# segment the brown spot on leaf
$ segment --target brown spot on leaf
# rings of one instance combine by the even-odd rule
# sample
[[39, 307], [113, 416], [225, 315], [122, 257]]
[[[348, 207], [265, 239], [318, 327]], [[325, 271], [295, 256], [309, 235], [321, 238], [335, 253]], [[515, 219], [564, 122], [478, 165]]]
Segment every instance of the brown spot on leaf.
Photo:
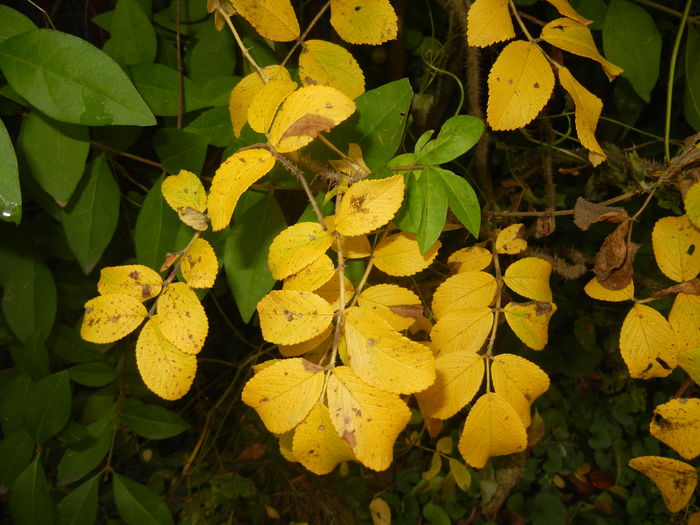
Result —
[[146, 284], [144, 284], [140, 287], [142, 287], [142, 298], [147, 299], [151, 297], [151, 289], [150, 285]]
[[539, 89], [540, 87], [539, 83], [537, 82], [535, 82], [533, 86], [535, 89]]
[[423, 314], [423, 309], [421, 305], [394, 305], [388, 307], [393, 313], [402, 317], [412, 318], [416, 319], [420, 318]]
[[541, 302], [535, 302], [536, 306], [535, 313], [538, 316], [545, 315], [551, 312], [552, 311], [552, 307], [551, 303]]
[[307, 76], [306, 76], [304, 80], [306, 85], [317, 85], [318, 83], [316, 80], [311, 77]]
[[366, 195], [362, 194], [362, 195], [353, 196], [350, 201], [350, 205], [353, 210], [359, 213], [367, 213], [368, 209], [364, 208], [364, 203], [366, 199]]
[[313, 114], [307, 114], [300, 118], [289, 127], [280, 138], [280, 140], [287, 138], [301, 136], [307, 136], [311, 138], [317, 137], [319, 133], [323, 131], [328, 132], [335, 126], [335, 122], [329, 118]]
[[138, 271], [134, 271], [130, 273], [129, 276], [131, 278], [134, 280], [138, 280], [140, 275]]
[[375, 342], [375, 340], [371, 338], [367, 340], [367, 345], [370, 346], [374, 346]]
[[353, 431], [344, 431], [343, 435], [340, 437], [350, 446], [351, 450], [355, 448], [356, 444], [355, 432]]

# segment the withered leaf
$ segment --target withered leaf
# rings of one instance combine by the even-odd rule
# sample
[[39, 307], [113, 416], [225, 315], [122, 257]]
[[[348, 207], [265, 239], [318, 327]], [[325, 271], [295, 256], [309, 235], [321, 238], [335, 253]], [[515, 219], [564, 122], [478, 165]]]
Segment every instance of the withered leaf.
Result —
[[601, 283], [609, 277], [612, 271], [622, 268], [627, 258], [628, 252], [627, 237], [629, 230], [629, 223], [626, 222], [621, 224], [610, 234], [604, 240], [598, 253], [596, 254], [594, 272]]
[[319, 133], [323, 131], [328, 132], [335, 126], [335, 122], [333, 120], [323, 116], [314, 114], [306, 114], [295, 122], [284, 132], [280, 138], [280, 140], [291, 137], [302, 136], [307, 136], [313, 138], [317, 137]]
[[574, 223], [582, 230], [587, 231], [593, 223], [600, 222], [622, 223], [629, 218], [627, 213], [624, 208], [607, 206], [591, 202], [579, 197], [576, 202], [574, 210]]
[[700, 295], [700, 278], [696, 278], [696, 279], [671, 286], [655, 292], [652, 295], [652, 297], [661, 297], [674, 294], [681, 293], [692, 295]]

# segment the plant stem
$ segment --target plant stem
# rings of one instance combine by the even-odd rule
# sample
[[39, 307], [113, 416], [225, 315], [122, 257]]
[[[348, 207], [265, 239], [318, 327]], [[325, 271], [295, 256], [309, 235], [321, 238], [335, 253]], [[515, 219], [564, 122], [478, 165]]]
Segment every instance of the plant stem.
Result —
[[305, 40], [311, 30], [315, 25], [321, 17], [330, 6], [330, 0], [322, 7], [311, 21], [305, 30], [296, 41], [290, 50], [285, 57], [281, 64], [282, 67], [284, 67], [291, 57], [298, 46], [302, 44]]
[[277, 153], [273, 148], [267, 146], [269, 150], [284, 167], [295, 175], [302, 186], [315, 213], [319, 222], [324, 230], [328, 229], [325, 223], [323, 215], [314, 197], [310, 187], [302, 171], [288, 159], [281, 154]]
[[113, 148], [97, 141], [91, 140], [90, 144], [100, 149], [114, 153], [120, 156], [134, 160], [139, 162], [145, 164], [155, 167], [159, 169], [164, 170], [164, 166], [157, 162], [126, 152]]
[[269, 80], [263, 70], [255, 61], [244, 44], [229, 17], [221, 8], [217, 7], [217, 10], [225, 20], [235, 39], [243, 55], [253, 67], [264, 82], [268, 84]]

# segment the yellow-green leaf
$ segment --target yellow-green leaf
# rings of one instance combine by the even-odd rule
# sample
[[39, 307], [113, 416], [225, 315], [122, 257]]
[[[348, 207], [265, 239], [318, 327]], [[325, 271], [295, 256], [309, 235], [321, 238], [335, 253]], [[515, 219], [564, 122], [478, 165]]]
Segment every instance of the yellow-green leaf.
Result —
[[690, 221], [696, 228], [700, 228], [700, 182], [695, 182], [687, 191], [684, 197], [684, 203], [686, 214]]
[[270, 432], [281, 434], [292, 429], [305, 419], [320, 397], [323, 389], [324, 375], [322, 368], [302, 358], [293, 358], [281, 360], [257, 373], [246, 383], [242, 393], [242, 399], [245, 404], [255, 409]]
[[377, 269], [389, 275], [396, 276], [408, 276], [413, 275], [427, 268], [435, 258], [441, 245], [441, 241], [437, 241], [425, 254], [421, 254], [419, 246], [415, 235], [402, 232], [384, 238], [375, 248], [373, 260]]
[[451, 473], [461, 491], [465, 492], [471, 487], [471, 475], [467, 467], [460, 461], [454, 458], [449, 458], [450, 473]]
[[526, 345], [534, 350], [542, 350], [546, 345], [548, 341], [548, 326], [550, 318], [556, 311], [556, 305], [552, 303], [531, 302], [525, 303], [520, 303], [510, 302], [505, 306], [504, 311], [505, 317], [508, 324], [519, 339]]
[[630, 300], [634, 297], [634, 285], [632, 280], [623, 288], [619, 290], [611, 290], [602, 286], [596, 277], [594, 277], [584, 286], [584, 292], [592, 298], [603, 301], [618, 302]]
[[515, 35], [514, 29], [510, 13], [508, 0], [476, 0], [469, 8], [467, 22], [467, 40], [469, 46], [484, 47], [500, 42], [512, 39]]
[[527, 445], [527, 437], [525, 429], [520, 418], [511, 405], [497, 393], [486, 393], [478, 399], [467, 416], [466, 422], [458, 444], [459, 451], [467, 464], [475, 468], [482, 468], [491, 457], [511, 454], [524, 450]]
[[381, 498], [375, 498], [368, 504], [372, 519], [372, 525], [391, 525], [392, 522], [391, 517], [391, 509], [387, 502]]
[[285, 99], [271, 126], [269, 134], [269, 141], [279, 153], [285, 153], [298, 150], [316, 138], [321, 131], [329, 131], [338, 124], [348, 118], [355, 110], [355, 104], [349, 97], [342, 92], [334, 88], [326, 86], [307, 86], [298, 89]]
[[85, 313], [81, 327], [81, 337], [87, 341], [95, 343], [111, 343], [124, 337], [136, 329], [147, 315], [146, 309], [139, 299], [132, 295], [122, 294], [109, 294], [96, 297], [85, 303]]
[[415, 321], [423, 315], [423, 308], [419, 297], [412, 291], [397, 285], [389, 284], [381, 284], [366, 288], [360, 295], [358, 302], [361, 307], [388, 322], [393, 329], [400, 331], [408, 329]]
[[260, 90], [252, 100], [248, 109], [248, 122], [252, 130], [261, 133], [267, 133], [270, 128], [279, 107], [282, 103], [290, 94], [296, 90], [298, 86], [296, 82], [284, 79], [278, 80], [271, 80], [265, 85]]
[[527, 243], [524, 238], [525, 229], [523, 224], [517, 223], [507, 227], [498, 233], [495, 244], [496, 253], [507, 254], [517, 254], [523, 251], [527, 248]]
[[283, 289], [288, 290], [309, 291], [313, 291], [325, 284], [336, 274], [335, 266], [332, 260], [327, 255], [323, 254], [321, 256], [297, 272], [285, 278], [283, 285]]
[[334, 427], [327, 407], [321, 403], [316, 403], [306, 417], [296, 428], [293, 439], [293, 454], [298, 461], [314, 474], [321, 475], [330, 473], [339, 463], [355, 459], [352, 451], [346, 441], [341, 439]]
[[328, 327], [332, 320], [333, 310], [330, 304], [326, 300], [311, 292], [284, 290], [273, 290], [258, 302], [257, 309], [260, 319], [260, 325], [263, 337], [268, 341], [277, 344], [294, 344], [309, 340], [319, 335]]
[[442, 458], [439, 452], [435, 451], [432, 456], [430, 467], [422, 473], [422, 480], [430, 480], [434, 478], [439, 474], [442, 468]]
[[136, 345], [136, 361], [141, 377], [148, 388], [157, 395], [166, 400], [176, 400], [184, 396], [189, 390], [195, 377], [197, 366], [196, 356], [182, 352], [166, 340], [158, 329], [158, 315], [147, 321], [140, 333]]
[[613, 80], [618, 75], [624, 71], [614, 64], [606, 60], [598, 51], [595, 45], [590, 29], [585, 25], [579, 21], [568, 18], [559, 18], [548, 23], [542, 30], [540, 37], [545, 41], [565, 51], [599, 62], [603, 69], [609, 80]]
[[262, 37], [279, 42], [286, 42], [294, 40], [301, 34], [298, 21], [290, 0], [230, 0], [235, 10], [249, 22]]
[[190, 287], [195, 288], [211, 288], [214, 284], [218, 270], [218, 260], [214, 251], [208, 241], [197, 237], [188, 247], [182, 256], [180, 269], [185, 280]]
[[680, 282], [689, 281], [695, 278], [700, 271], [700, 231], [691, 224], [687, 215], [676, 217], [665, 217], [657, 221], [652, 232], [652, 245], [657, 264], [662, 272], [673, 281]]
[[549, 284], [549, 279], [552, 269], [551, 264], [543, 259], [535, 257], [526, 257], [516, 261], [509, 266], [506, 270], [503, 278], [506, 285], [513, 291], [526, 298], [542, 302], [552, 302], [552, 293]]
[[526, 125], [534, 119], [550, 98], [554, 85], [554, 76], [548, 61], [537, 44], [523, 41], [514, 41], [507, 45], [493, 65], [488, 78], [488, 92], [487, 121], [493, 130], [512, 130]]
[[341, 366], [333, 369], [328, 379], [327, 390], [328, 407], [335, 429], [353, 451], [357, 460], [372, 470], [379, 471], [387, 469], [392, 463], [394, 443], [399, 433], [405, 428], [411, 417], [410, 410], [398, 395], [390, 393], [364, 383], [349, 366]]
[[304, 85], [321, 85], [334, 87], [353, 99], [365, 92], [364, 76], [360, 67], [350, 52], [338, 45], [322, 40], [306, 40], [299, 57], [299, 77]]
[[275, 237], [270, 247], [268, 257], [268, 263], [272, 276], [276, 279], [284, 279], [302, 270], [322, 256], [332, 244], [335, 238], [334, 233], [329, 229], [325, 231], [319, 223], [311, 222], [301, 222], [288, 227]]
[[678, 293], [675, 298], [673, 306], [669, 314], [669, 322], [673, 330], [677, 337], [677, 342], [679, 350], [696, 347], [700, 347], [700, 296]]
[[352, 185], [344, 194], [335, 217], [335, 229], [344, 236], [359, 236], [370, 232], [388, 223], [394, 216], [400, 207], [404, 197], [404, 181], [402, 175], [396, 175], [385, 179], [360, 181]]
[[677, 346], [674, 333], [669, 323], [659, 312], [648, 306], [640, 304], [635, 304], [626, 317], [621, 328], [620, 339], [620, 348], [621, 354], [633, 378], [648, 379], [654, 377], [664, 377], [669, 375], [677, 363]]
[[[235, 136], [239, 137], [242, 129], [248, 118], [248, 111], [251, 104], [256, 95], [264, 88], [265, 82], [257, 72], [253, 72], [246, 76], [236, 84], [231, 93], [229, 105], [229, 110]], [[263, 74], [270, 80], [291, 80], [289, 73], [283, 66], [274, 65], [263, 68]]]
[[430, 386], [435, 378], [435, 370], [433, 354], [426, 346], [405, 337], [395, 330], [385, 321], [370, 310], [359, 307], [352, 307], [344, 311], [345, 320], [344, 331], [347, 348], [348, 364], [364, 382], [390, 392], [407, 394], [423, 390]]
[[208, 332], [208, 320], [205, 312], [196, 294], [187, 284], [178, 282], [169, 285], [162, 293], [158, 300], [157, 307], [160, 331], [166, 340], [185, 353], [194, 354], [198, 353], [202, 348]]
[[473, 246], [457, 250], [448, 257], [448, 265], [453, 273], [459, 273], [467, 271], [478, 271], [483, 270], [488, 267], [492, 260], [492, 255], [490, 251], [480, 246]]
[[157, 296], [161, 290], [163, 281], [160, 275], [149, 267], [141, 265], [126, 265], [122, 266], [113, 266], [103, 268], [100, 273], [100, 279], [97, 286], [100, 295], [115, 294], [125, 294], [130, 295], [142, 301], [150, 299]]
[[494, 299], [497, 287], [495, 278], [490, 274], [479, 271], [468, 271], [451, 276], [438, 287], [433, 297], [432, 308], [434, 315], [439, 319], [453, 310], [468, 308], [477, 308], [489, 306]]
[[550, 382], [546, 373], [536, 365], [528, 360], [513, 354], [499, 354], [492, 360], [491, 373], [494, 390], [514, 408], [526, 429], [530, 424], [531, 420], [530, 409], [531, 405], [537, 398], [548, 390]]
[[562, 86], [569, 93], [573, 100], [575, 105], [575, 123], [577, 135], [582, 145], [595, 155], [589, 158], [594, 167], [600, 164], [607, 157], [595, 137], [595, 132], [602, 109], [603, 105], [601, 100], [586, 89], [574, 78], [566, 67], [560, 66], [558, 69], [559, 80]]
[[670, 512], [677, 512], [684, 508], [692, 496], [697, 485], [697, 473], [694, 467], [684, 462], [669, 458], [654, 456], [644, 456], [634, 458], [629, 461], [629, 466], [651, 479], [658, 488], [666, 506]]
[[470, 402], [481, 386], [483, 380], [485, 367], [483, 358], [474, 352], [461, 350], [439, 355], [435, 360], [435, 382], [427, 389], [416, 394], [416, 398], [425, 417], [444, 419], [450, 418]]
[[439, 355], [459, 350], [478, 352], [485, 341], [492, 328], [493, 322], [493, 311], [486, 306], [477, 308], [462, 308], [449, 311], [440, 317], [430, 333], [430, 337], [433, 342], [433, 347]]
[[700, 398], [676, 398], [656, 407], [654, 411], [654, 418], [650, 425], [650, 431], [652, 435], [673, 449], [684, 459], [693, 460], [700, 454]]
[[207, 196], [201, 181], [197, 175], [185, 170], [181, 170], [178, 175], [166, 177], [163, 181], [161, 191], [164, 198], [170, 207], [176, 211], [183, 222], [197, 230], [201, 231], [206, 229], [206, 217], [204, 213], [207, 207]]
[[331, 15], [330, 20], [333, 27], [344, 41], [354, 44], [364, 44], [379, 45], [386, 41], [395, 39], [397, 34], [397, 16], [389, 0], [331, 0]]

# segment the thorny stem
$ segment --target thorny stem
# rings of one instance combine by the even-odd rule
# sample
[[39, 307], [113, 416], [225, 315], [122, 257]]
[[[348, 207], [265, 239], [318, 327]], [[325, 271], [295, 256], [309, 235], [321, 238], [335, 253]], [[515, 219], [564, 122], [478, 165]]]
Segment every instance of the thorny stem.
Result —
[[217, 5], [217, 10], [225, 20], [235, 39], [243, 55], [256, 71], [261, 78], [266, 84], [270, 81], [263, 71], [250, 54], [248, 49], [244, 44], [230, 19], [230, 16]]
[[311, 30], [315, 25], [321, 17], [330, 6], [330, 0], [322, 7], [311, 21], [305, 30], [296, 41], [285, 57], [281, 64], [282, 68], [287, 63], [293, 54], [297, 47], [303, 43]]
[[[493, 243], [494, 251], [493, 255], [494, 269], [497, 283], [496, 296], [496, 302], [494, 308], [494, 317], [490, 336], [485, 356], [490, 361], [493, 357], [493, 349], [495, 344], [496, 336], [501, 310], [501, 297], [503, 285], [503, 281], [498, 256], [495, 249], [495, 239]], [[491, 391], [490, 363], [487, 363], [486, 369], [487, 387], [487, 392]]]
[[[341, 235], [335, 231], [336, 240], [338, 263], [339, 295], [339, 303], [338, 310], [336, 314], [336, 325], [332, 344], [330, 361], [327, 366], [331, 369], [335, 367], [341, 333], [344, 322], [345, 298], [345, 274], [344, 276], [345, 264]], [[336, 214], [341, 201], [341, 195], [336, 196]]]

